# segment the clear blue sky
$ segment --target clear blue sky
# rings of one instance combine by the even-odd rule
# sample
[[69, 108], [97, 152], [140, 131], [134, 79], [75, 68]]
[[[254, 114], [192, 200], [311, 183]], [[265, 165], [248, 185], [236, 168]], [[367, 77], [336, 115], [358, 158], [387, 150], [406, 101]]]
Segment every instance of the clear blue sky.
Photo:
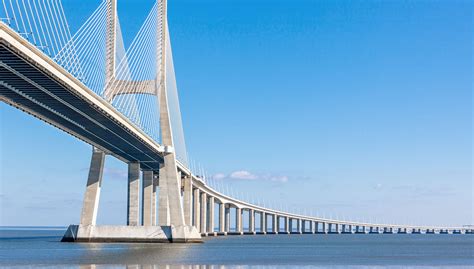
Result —
[[[169, 0], [169, 22], [185, 133], [190, 154], [220, 180], [245, 196], [259, 197], [278, 206], [288, 204], [290, 209], [349, 219], [424, 224], [453, 225], [473, 223], [472, 140], [473, 34], [472, 1], [332, 1], [208, 0], [190, 1]], [[1, 146], [0, 225], [65, 225], [78, 222], [91, 152], [90, 146], [38, 120], [1, 103]], [[125, 224], [126, 190], [126, 165], [112, 158], [107, 158], [98, 223]], [[152, 0], [119, 0], [119, 14], [126, 44], [130, 43], [152, 5]], [[63, 0], [73, 33], [100, 2]]]

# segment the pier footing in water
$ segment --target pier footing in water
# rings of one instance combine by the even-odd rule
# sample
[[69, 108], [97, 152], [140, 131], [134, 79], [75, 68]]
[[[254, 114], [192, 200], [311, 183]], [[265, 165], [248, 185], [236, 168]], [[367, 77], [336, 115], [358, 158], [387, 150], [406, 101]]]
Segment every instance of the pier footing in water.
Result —
[[137, 243], [198, 243], [202, 242], [201, 236], [197, 231], [195, 227], [189, 226], [182, 226], [178, 227], [172, 226], [111, 226], [106, 225], [102, 226], [90, 225], [86, 226], [82, 225], [70, 225], [68, 228], [61, 241], [64, 242], [109, 242], [114, 243], [118, 242]]

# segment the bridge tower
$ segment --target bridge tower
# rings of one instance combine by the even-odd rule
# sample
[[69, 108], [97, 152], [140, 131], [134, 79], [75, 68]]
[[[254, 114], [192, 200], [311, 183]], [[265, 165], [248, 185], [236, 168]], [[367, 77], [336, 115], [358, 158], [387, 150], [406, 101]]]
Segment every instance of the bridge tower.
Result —
[[[137, 81], [132, 79], [128, 81], [121, 78], [116, 74], [117, 26], [117, 0], [106, 0], [106, 21], [105, 68], [104, 99], [111, 104], [116, 96], [134, 93], [155, 95], [158, 99], [161, 139], [161, 144], [163, 149], [162, 160], [157, 171], [143, 169], [138, 161], [128, 159], [127, 218], [127, 226], [97, 226], [96, 221], [106, 153], [107, 152], [94, 146], [81, 216], [80, 225], [71, 225], [63, 239], [65, 241], [114, 241], [123, 240], [129, 242], [159, 242], [169, 240], [173, 242], [186, 242], [201, 241], [201, 236], [195, 227], [185, 221], [184, 207], [190, 209], [191, 205], [183, 206], [183, 201], [190, 203], [190, 199], [181, 199], [181, 176], [178, 171], [168, 97], [167, 75], [172, 59], [167, 22], [167, 0], [157, 0], [157, 5], [161, 4], [156, 17], [161, 18], [161, 23], [157, 23], [156, 36], [160, 42], [156, 47], [156, 77], [152, 80]], [[156, 189], [159, 184], [158, 203], [158, 221], [156, 221]], [[142, 186], [140, 189], [140, 173], [142, 169]], [[117, 83], [121, 85], [120, 89], [114, 87]], [[140, 195], [142, 208], [140, 212]]]

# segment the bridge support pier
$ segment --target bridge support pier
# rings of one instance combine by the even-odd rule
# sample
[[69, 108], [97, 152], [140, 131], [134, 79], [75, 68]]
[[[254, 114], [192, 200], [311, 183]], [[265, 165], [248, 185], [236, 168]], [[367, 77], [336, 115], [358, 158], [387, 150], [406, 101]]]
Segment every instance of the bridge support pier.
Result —
[[256, 234], [255, 227], [255, 211], [253, 209], [249, 209], [249, 233], [252, 234]]
[[157, 188], [159, 185], [159, 176], [157, 173], [153, 172], [153, 182], [152, 197], [151, 212], [152, 218], [151, 216], [152, 222], [152, 226], [156, 226], [157, 224], [157, 218], [156, 213], [157, 207], [156, 209], [157, 195]]
[[183, 179], [183, 207], [185, 222], [186, 225], [191, 226], [193, 221], [192, 218], [192, 203], [193, 205], [192, 196], [192, 181], [191, 176], [185, 176]]
[[297, 229], [296, 233], [298, 234], [301, 234], [302, 232], [302, 220], [300, 219], [295, 220], [297, 221]]
[[139, 181], [140, 175], [140, 164], [137, 162], [133, 162], [128, 164], [128, 178], [127, 201], [127, 226], [139, 226], [139, 207], [140, 179]]
[[194, 215], [194, 226], [198, 229], [196, 230], [200, 231], [200, 221], [201, 223], [200, 217], [201, 213], [200, 212], [200, 190], [197, 188], [196, 187], [193, 191], [193, 203], [194, 211], [193, 209]]
[[285, 231], [284, 229], [284, 233], [289, 234], [291, 230], [290, 229], [290, 218], [288, 217], [284, 217], [285, 224], [284, 227]]
[[225, 232], [228, 234], [230, 231], [230, 207], [231, 206], [227, 205], [225, 207]]
[[201, 208], [200, 209], [201, 213], [200, 220], [200, 230], [201, 234], [205, 235], [207, 231], [207, 195], [205, 192], [201, 192], [200, 196], [201, 200], [201, 205], [200, 203]]
[[242, 209], [237, 207], [236, 210], [236, 233], [240, 235], [244, 234], [243, 233], [242, 224]]
[[265, 234], [267, 233], [266, 216], [265, 212], [260, 212], [260, 232], [261, 234]]
[[142, 225], [145, 226], [151, 226], [152, 224], [152, 206], [153, 184], [153, 171], [143, 171], [142, 176], [142, 182], [143, 180], [142, 189], [143, 196], [142, 199]]
[[99, 149], [93, 148], [93, 150], [89, 172], [86, 189], [84, 196], [83, 205], [81, 214], [80, 225], [95, 225], [96, 223], [97, 214], [99, 203], [100, 196], [105, 158], [105, 153]]
[[211, 196], [210, 198], [209, 196], [209, 214], [208, 231], [208, 235], [215, 235], [214, 226], [214, 222], [215, 216], [214, 212], [215, 204], [215, 198]]
[[219, 233], [222, 235], [226, 235], [225, 224], [225, 210], [226, 212], [225, 204], [221, 202], [219, 205]]
[[278, 216], [275, 214], [273, 214], [272, 217], [272, 233], [274, 234], [278, 234], [278, 225], [277, 227], [278, 220]]

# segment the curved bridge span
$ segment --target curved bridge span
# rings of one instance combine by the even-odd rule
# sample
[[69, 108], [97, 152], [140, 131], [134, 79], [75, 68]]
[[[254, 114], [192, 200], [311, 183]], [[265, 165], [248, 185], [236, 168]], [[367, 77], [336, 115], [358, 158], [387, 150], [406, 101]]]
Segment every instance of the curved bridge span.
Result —
[[[168, 106], [172, 97], [168, 89], [174, 82], [166, 78], [166, 72], [173, 73], [169, 40], [166, 22], [166, 1], [156, 1], [162, 20], [159, 55], [154, 80], [133, 83], [114, 77], [117, 70], [112, 67], [112, 72], [105, 76], [104, 95], [100, 96], [76, 76], [4, 22], [0, 22], [0, 97], [2, 101], [26, 112], [92, 145], [93, 149], [90, 168], [79, 225], [71, 225], [63, 238], [64, 241], [94, 242], [98, 241], [115, 242], [200, 242], [203, 236], [258, 234], [300, 234], [304, 233], [319, 234], [335, 233], [386, 234], [404, 233], [419, 234], [472, 234], [474, 230], [468, 227], [413, 226], [355, 222], [313, 217], [288, 213], [258, 206], [225, 195], [208, 186], [200, 176], [194, 174], [185, 162], [177, 158], [178, 139], [174, 136], [174, 131], [179, 132], [172, 122], [174, 110]], [[127, 226], [97, 226], [96, 219], [100, 194], [105, 155], [112, 155], [128, 164]], [[112, 99], [117, 95], [145, 94], [157, 97], [161, 142], [115, 105]], [[115, 25], [115, 0], [105, 0], [107, 15], [113, 18], [106, 21]], [[133, 85], [133, 90], [120, 89], [124, 85]], [[115, 34], [111, 33], [109, 41], [115, 42]], [[112, 81], [121, 81], [118, 86]], [[249, 220], [246, 226], [243, 219]], [[110, 59], [109, 64], [116, 66]]]

